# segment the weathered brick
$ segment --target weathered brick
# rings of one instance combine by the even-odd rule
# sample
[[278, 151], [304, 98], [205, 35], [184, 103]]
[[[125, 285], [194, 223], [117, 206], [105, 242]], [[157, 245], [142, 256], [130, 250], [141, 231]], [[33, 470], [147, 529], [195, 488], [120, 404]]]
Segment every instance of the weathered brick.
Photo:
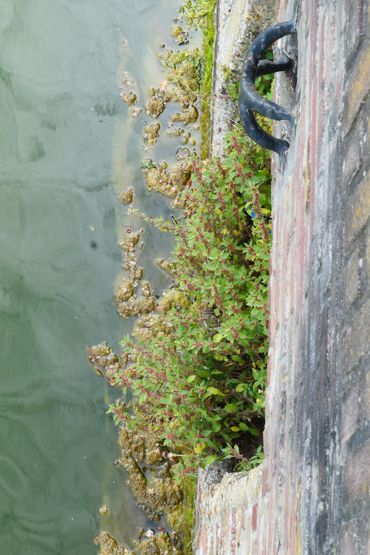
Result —
[[268, 468], [264, 468], [262, 475], [262, 496], [265, 496], [266, 494], [269, 490], [269, 472]]
[[359, 540], [357, 528], [357, 520], [354, 519], [349, 522], [342, 525], [340, 540], [340, 546], [339, 555], [359, 555]]
[[343, 442], [347, 441], [356, 431], [358, 427], [360, 416], [360, 398], [359, 383], [355, 383], [346, 394], [343, 399], [342, 406], [342, 431], [341, 438]]
[[[298, 14], [297, 92], [292, 95], [289, 79], [283, 74], [276, 77], [277, 102], [282, 105], [295, 107], [296, 125], [290, 136], [290, 150], [284, 160], [273, 157], [273, 248], [271, 258], [270, 311], [270, 353], [265, 432], [264, 437], [266, 459], [257, 490], [245, 492], [242, 516], [236, 518], [241, 528], [238, 555], [333, 553], [345, 555], [366, 555], [367, 527], [361, 529], [356, 510], [361, 507], [361, 519], [370, 501], [369, 481], [370, 455], [366, 425], [370, 412], [370, 377], [364, 378], [364, 366], [370, 358], [370, 240], [365, 244], [367, 232], [370, 238], [370, 182], [364, 171], [368, 166], [369, 156], [366, 140], [369, 133], [368, 100], [370, 55], [364, 40], [367, 0], [324, 2], [320, 0], [276, 0], [280, 22]], [[215, 513], [224, 524], [217, 555], [229, 555], [233, 549], [229, 532], [232, 527], [226, 510], [219, 515], [217, 503], [209, 514], [215, 524]], [[231, 491], [220, 502], [228, 503]]]
[[255, 530], [257, 526], [257, 522], [258, 508], [256, 504], [253, 506], [252, 513], [252, 529]]
[[352, 76], [349, 82], [347, 112], [345, 122], [345, 131], [347, 132], [350, 128], [355, 118], [364, 99], [370, 88], [370, 73], [369, 69], [370, 65], [370, 45], [360, 55]]
[[370, 497], [370, 440], [368, 440], [356, 449], [349, 452], [347, 459], [345, 463], [343, 485], [344, 483], [344, 494], [343, 498], [346, 505], [351, 505], [355, 509], [359, 502]]
[[343, 179], [345, 185], [349, 184], [360, 170], [365, 159], [368, 154], [368, 142], [369, 128], [368, 107], [367, 105], [357, 120], [354, 128], [346, 139], [346, 147], [344, 152], [343, 165]]
[[350, 199], [349, 199], [346, 213], [345, 232], [345, 237], [347, 248], [359, 232], [366, 224], [370, 216], [370, 174], [365, 174], [363, 179], [354, 192]]
[[363, 393], [363, 405], [364, 419], [370, 422], [370, 362], [368, 361], [364, 364], [365, 380], [365, 389]]
[[[347, 53], [347, 67], [351, 69], [356, 50], [358, 49], [359, 45], [363, 38], [367, 28], [366, 7], [366, 0], [351, 0], [348, 4], [347, 21], [345, 39]], [[355, 28], [358, 32], [352, 32]]]
[[361, 359], [370, 354], [370, 320], [369, 316], [370, 312], [370, 299], [369, 297], [360, 308], [356, 312], [352, 314], [344, 331], [342, 338], [343, 358], [342, 363], [345, 371], [349, 372], [359, 363]]
[[348, 261], [346, 266], [345, 287], [345, 300], [347, 305], [351, 305], [355, 300], [359, 292], [361, 287], [360, 278], [360, 271], [362, 267], [364, 261], [359, 252], [359, 247], [357, 247], [351, 255]]
[[365, 256], [364, 267], [364, 271], [366, 271], [366, 277], [369, 283], [370, 281], [370, 227], [367, 231], [366, 240]]

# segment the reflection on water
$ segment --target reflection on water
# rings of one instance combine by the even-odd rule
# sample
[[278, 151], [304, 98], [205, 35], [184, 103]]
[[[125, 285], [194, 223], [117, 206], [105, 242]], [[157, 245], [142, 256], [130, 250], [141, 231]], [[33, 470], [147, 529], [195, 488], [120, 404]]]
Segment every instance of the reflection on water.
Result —
[[[126, 110], [119, 96], [117, 71], [122, 58], [119, 46], [122, 36], [127, 37], [132, 51], [131, 70], [140, 78], [139, 68], [157, 47], [168, 21], [168, 0], [11, 0], [1, 0], [0, 7], [0, 415], [0, 552], [9, 555], [81, 555], [97, 553], [91, 541], [100, 525], [98, 511], [102, 500], [110, 499], [112, 515], [110, 521], [120, 539], [127, 541], [137, 527], [144, 522], [123, 482], [122, 472], [115, 469], [113, 461], [117, 455], [116, 432], [104, 414], [104, 383], [87, 368], [84, 346], [105, 339], [115, 343], [129, 328], [116, 315], [112, 300], [114, 280], [120, 269], [121, 255], [117, 246], [115, 193], [112, 181], [112, 153], [120, 152], [122, 175], [117, 180], [129, 178], [131, 184], [142, 177], [134, 174], [141, 154], [137, 152], [141, 139], [132, 121], [128, 130]], [[146, 256], [158, 246], [154, 236], [147, 241]], [[125, 139], [130, 138], [129, 157], [126, 161]], [[175, 12], [177, 1], [171, 1], [171, 11]]]

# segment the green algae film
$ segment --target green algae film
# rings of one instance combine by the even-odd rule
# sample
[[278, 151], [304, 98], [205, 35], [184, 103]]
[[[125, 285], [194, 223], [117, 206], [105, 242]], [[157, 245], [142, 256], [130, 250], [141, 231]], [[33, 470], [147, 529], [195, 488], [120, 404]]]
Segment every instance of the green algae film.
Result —
[[[139, 64], [142, 59], [150, 69], [148, 50], [155, 48], [153, 27], [159, 34], [169, 2], [154, 0], [115, 0], [82, 2], [74, 0], [2, 0], [0, 24], [0, 451], [0, 552], [12, 555], [86, 555], [96, 553], [92, 540], [105, 523], [120, 540], [129, 543], [137, 528], [146, 524], [145, 516], [138, 510], [125, 484], [123, 471], [115, 468], [113, 462], [118, 453], [116, 429], [106, 423], [104, 382], [89, 371], [84, 346], [107, 338], [117, 342], [130, 328], [115, 313], [113, 283], [122, 266], [117, 236], [117, 202], [112, 180], [112, 157], [118, 141], [117, 127], [124, 129], [128, 115], [117, 86], [117, 69], [121, 61], [120, 42], [124, 36], [135, 52], [132, 70], [139, 76]], [[131, 141], [130, 160], [139, 168], [141, 158], [135, 151], [135, 141]], [[99, 515], [99, 508], [104, 500], [110, 509], [107, 515]]]

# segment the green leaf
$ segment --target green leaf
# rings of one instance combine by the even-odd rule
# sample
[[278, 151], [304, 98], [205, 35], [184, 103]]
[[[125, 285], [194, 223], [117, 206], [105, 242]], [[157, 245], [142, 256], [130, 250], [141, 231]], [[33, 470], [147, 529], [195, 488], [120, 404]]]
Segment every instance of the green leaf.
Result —
[[205, 465], [209, 465], [213, 463], [217, 460], [217, 455], [209, 455], [203, 460], [203, 464]]
[[194, 447], [194, 451], [196, 454], [200, 454], [205, 448], [206, 446], [204, 442], [203, 442], [196, 444]]
[[246, 384], [245, 384], [240, 383], [236, 386], [235, 391], [239, 393], [244, 392], [246, 388]]
[[217, 388], [213, 387], [208, 387], [207, 389], [207, 393], [205, 397], [206, 398], [214, 395], [219, 396], [225, 396], [225, 394]]
[[196, 375], [192, 375], [187, 378], [187, 382], [190, 383], [194, 382], [196, 378]]
[[231, 413], [237, 412], [238, 408], [237, 404], [233, 403], [227, 403], [224, 408], [226, 412]]

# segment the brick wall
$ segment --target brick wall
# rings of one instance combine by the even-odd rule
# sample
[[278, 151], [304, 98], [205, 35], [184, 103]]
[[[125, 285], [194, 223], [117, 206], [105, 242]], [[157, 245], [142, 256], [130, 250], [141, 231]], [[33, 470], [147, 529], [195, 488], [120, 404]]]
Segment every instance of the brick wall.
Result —
[[[261, 470], [261, 485], [252, 498], [247, 497], [228, 508], [234, 516], [232, 526], [244, 531], [238, 545], [207, 548], [198, 540], [207, 528], [210, 535], [221, 525], [211, 518], [205, 521], [199, 511], [195, 552], [201, 554], [323, 554], [364, 555], [370, 552], [370, 194], [368, 137], [369, 129], [370, 49], [368, 32], [370, 20], [367, 0], [279, 0], [278, 22], [297, 17], [297, 42], [286, 40], [286, 48], [297, 55], [297, 75], [277, 77], [276, 100], [296, 113], [296, 127], [292, 131], [283, 124], [276, 127], [275, 134], [290, 136], [291, 146], [285, 161], [274, 158], [273, 211], [273, 240], [270, 295], [271, 315], [266, 427], [264, 436], [266, 460]], [[238, 485], [248, 489], [248, 477]], [[225, 516], [223, 523], [225, 530], [229, 527]], [[241, 503], [244, 511], [236, 512]]]

